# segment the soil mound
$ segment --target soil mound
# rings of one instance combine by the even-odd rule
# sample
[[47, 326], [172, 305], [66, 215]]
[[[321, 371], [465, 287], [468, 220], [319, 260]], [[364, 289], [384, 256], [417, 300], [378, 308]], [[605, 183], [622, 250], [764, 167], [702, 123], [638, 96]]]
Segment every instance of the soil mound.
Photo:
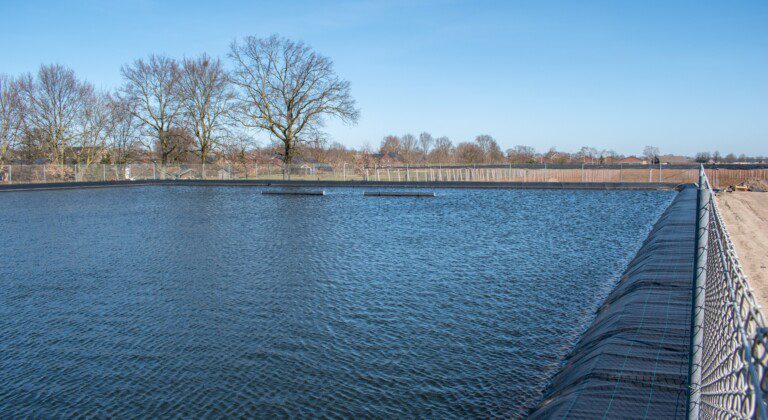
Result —
[[759, 179], [755, 178], [750, 178], [740, 183], [739, 186], [746, 187], [749, 191], [762, 192], [768, 192], [768, 183], [764, 180]]

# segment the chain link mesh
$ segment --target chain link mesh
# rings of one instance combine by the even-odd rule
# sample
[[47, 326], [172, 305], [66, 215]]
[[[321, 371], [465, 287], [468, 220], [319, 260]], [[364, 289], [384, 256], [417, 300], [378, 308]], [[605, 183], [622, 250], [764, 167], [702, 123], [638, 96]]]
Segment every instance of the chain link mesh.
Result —
[[[766, 418], [765, 396], [768, 389], [768, 379], [765, 374], [768, 363], [766, 348], [768, 333], [763, 315], [755, 301], [753, 292], [740, 265], [726, 227], [721, 217], [713, 193], [707, 203], [709, 210], [705, 294], [701, 367], [701, 396], [699, 414], [701, 418]], [[710, 188], [707, 180], [704, 185]]]

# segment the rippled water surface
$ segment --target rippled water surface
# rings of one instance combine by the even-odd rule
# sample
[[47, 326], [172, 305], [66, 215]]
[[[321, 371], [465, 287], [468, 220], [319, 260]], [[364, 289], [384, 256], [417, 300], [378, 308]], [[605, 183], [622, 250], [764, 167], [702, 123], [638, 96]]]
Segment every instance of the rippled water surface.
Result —
[[139, 187], [112, 189], [0, 193], [0, 417], [143, 416], [373, 416], [386, 417], [519, 416], [532, 404], [584, 329], [661, 212], [675, 195], [671, 192], [471, 190], [438, 190], [435, 198], [364, 198], [360, 189], [329, 189], [326, 196], [266, 196], [258, 188], [206, 187]]

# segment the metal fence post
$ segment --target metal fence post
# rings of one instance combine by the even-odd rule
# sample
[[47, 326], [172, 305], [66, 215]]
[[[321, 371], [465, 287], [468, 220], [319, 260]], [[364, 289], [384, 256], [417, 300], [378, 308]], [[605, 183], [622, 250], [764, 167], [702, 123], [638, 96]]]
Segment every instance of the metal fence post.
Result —
[[707, 268], [707, 258], [709, 242], [709, 219], [711, 194], [702, 166], [699, 177], [699, 184], [697, 194], [697, 204], [695, 250], [695, 268], [692, 288], [693, 304], [691, 315], [691, 331], [689, 365], [689, 395], [687, 413], [687, 419], [698, 419], [701, 399], [701, 391], [702, 367], [704, 310], [706, 294]]

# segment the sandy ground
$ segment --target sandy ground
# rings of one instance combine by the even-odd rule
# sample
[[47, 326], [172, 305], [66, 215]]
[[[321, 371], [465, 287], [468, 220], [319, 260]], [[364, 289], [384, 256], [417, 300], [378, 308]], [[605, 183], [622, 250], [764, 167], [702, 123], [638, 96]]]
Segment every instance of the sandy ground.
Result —
[[717, 197], [718, 206], [734, 244], [738, 257], [752, 287], [755, 291], [755, 296], [764, 313], [768, 313], [768, 260], [768, 193], [754, 192], [735, 192], [731, 193], [720, 193]]

